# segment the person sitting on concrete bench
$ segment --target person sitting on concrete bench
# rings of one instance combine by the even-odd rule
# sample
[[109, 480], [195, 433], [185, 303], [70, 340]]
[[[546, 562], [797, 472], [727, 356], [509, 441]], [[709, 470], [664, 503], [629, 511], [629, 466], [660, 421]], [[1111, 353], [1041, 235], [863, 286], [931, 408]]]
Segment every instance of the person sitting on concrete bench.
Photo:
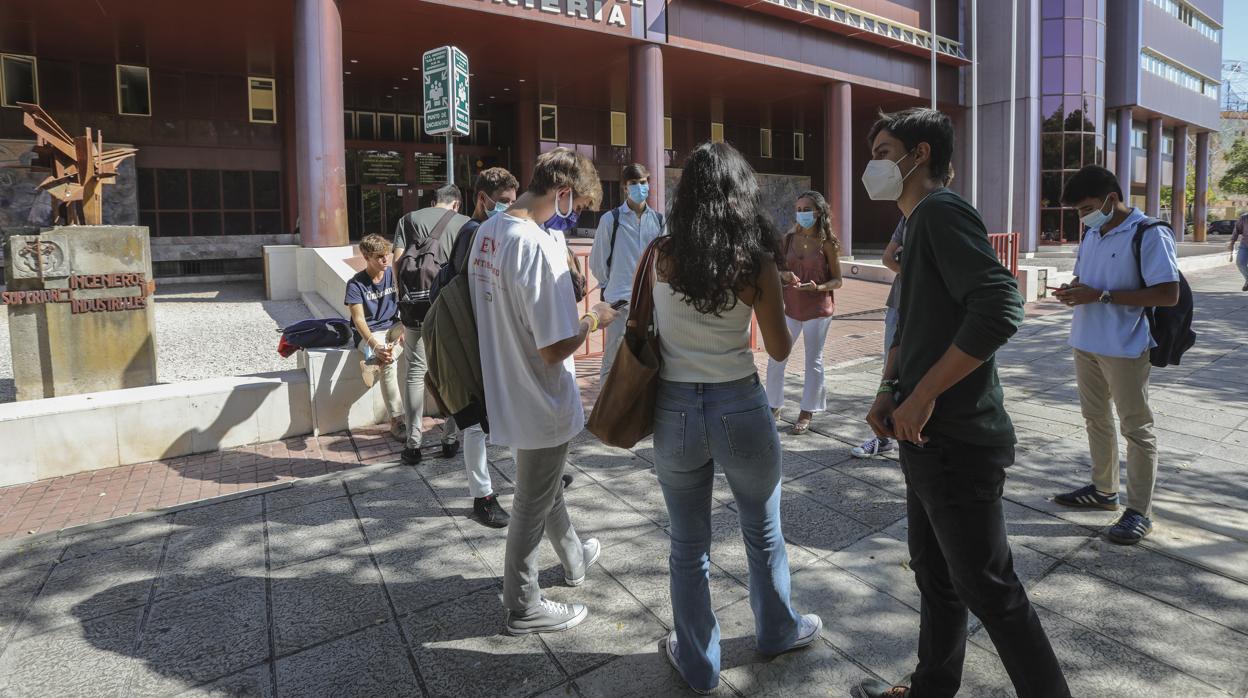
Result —
[[359, 247], [367, 266], [347, 282], [344, 304], [349, 307], [357, 348], [365, 355], [361, 365], [364, 383], [370, 387], [381, 377], [381, 389], [389, 418], [391, 436], [402, 442], [406, 440], [408, 426], [404, 421], [403, 402], [398, 381], [397, 360], [404, 343], [403, 327], [398, 322], [398, 296], [391, 263], [392, 244], [380, 235], [370, 234], [360, 242]]

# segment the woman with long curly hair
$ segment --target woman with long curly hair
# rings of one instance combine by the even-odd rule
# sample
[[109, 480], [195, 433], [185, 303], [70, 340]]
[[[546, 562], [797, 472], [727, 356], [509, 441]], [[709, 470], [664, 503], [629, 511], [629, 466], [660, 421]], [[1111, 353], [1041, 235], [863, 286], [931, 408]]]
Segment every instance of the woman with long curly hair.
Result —
[[785, 323], [779, 267], [781, 256], [774, 230], [763, 212], [755, 174], [741, 155], [726, 143], [700, 145], [689, 157], [671, 202], [666, 237], [660, 238], [656, 266], [654, 319], [662, 357], [654, 430], [655, 466], [671, 521], [671, 593], [675, 628], [663, 642], [661, 650], [695, 692], [709, 692], [718, 685], [720, 661], [719, 630], [709, 593], [712, 491], [715, 463], [721, 466], [733, 493], [749, 561], [749, 586], [759, 651], [776, 655], [814, 642], [823, 627], [818, 615], [798, 615], [791, 606], [788, 560], [780, 521], [781, 445], [754, 363], [750, 342], [751, 315], [756, 315], [768, 354], [779, 361], [787, 357], [792, 342]]
[[[782, 273], [787, 326], [794, 342], [800, 334], [805, 336], [805, 363], [804, 386], [799, 415], [790, 433], [797, 435], [803, 434], [808, 430], [813, 413], [826, 410], [826, 394], [823, 365], [823, 350], [835, 308], [834, 291], [843, 285], [839, 259], [840, 243], [831, 228], [829, 206], [824, 196], [815, 190], [799, 194], [795, 204], [795, 224], [783, 238], [782, 246], [787, 270]], [[770, 359], [767, 372], [767, 396], [774, 415], [778, 417], [784, 401], [784, 378], [788, 358], [781, 360]]]

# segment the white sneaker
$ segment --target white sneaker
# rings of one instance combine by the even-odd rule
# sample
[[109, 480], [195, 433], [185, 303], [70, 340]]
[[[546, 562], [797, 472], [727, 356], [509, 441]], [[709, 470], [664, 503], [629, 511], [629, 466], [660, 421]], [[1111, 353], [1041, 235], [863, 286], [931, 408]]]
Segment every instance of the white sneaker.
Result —
[[574, 579], [570, 578], [565, 575], [565, 582], [570, 586], [579, 586], [584, 583], [589, 568], [597, 562], [601, 554], [601, 546], [599, 540], [595, 538], [590, 538], [585, 541], [582, 546], [584, 561], [584, 571], [581, 577]]
[[522, 635], [563, 631], [578, 625], [587, 618], [588, 610], [584, 604], [563, 604], [543, 598], [535, 609], [524, 615], [509, 611], [506, 620], [506, 631], [512, 635]]
[[[677, 659], [679, 651], [677, 636], [675, 630], [672, 630], [664, 639], [660, 641], [660, 647], [672, 668], [683, 678], [683, 674], [681, 674]], [[711, 695], [719, 685], [706, 690], [695, 688], [690, 685], [688, 686], [690, 690], [699, 695]]]

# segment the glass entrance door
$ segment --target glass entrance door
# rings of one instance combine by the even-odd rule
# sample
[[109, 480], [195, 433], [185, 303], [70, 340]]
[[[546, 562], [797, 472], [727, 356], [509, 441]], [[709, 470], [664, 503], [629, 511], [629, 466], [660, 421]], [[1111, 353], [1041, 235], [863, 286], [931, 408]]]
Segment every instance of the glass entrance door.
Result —
[[358, 239], [373, 233], [379, 234], [388, 239], [393, 239], [397, 224], [406, 211], [400, 188], [384, 185], [365, 185], [360, 188], [361, 200], [361, 213]]

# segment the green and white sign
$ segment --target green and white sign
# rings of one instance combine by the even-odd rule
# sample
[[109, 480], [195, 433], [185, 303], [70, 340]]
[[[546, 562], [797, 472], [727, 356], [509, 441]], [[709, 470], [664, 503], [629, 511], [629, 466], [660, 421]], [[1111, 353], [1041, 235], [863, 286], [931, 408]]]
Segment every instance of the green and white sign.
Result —
[[423, 104], [425, 132], [429, 135], [469, 135], [471, 126], [469, 108], [469, 63], [466, 55], [457, 47], [447, 46], [428, 51], [423, 56]]

